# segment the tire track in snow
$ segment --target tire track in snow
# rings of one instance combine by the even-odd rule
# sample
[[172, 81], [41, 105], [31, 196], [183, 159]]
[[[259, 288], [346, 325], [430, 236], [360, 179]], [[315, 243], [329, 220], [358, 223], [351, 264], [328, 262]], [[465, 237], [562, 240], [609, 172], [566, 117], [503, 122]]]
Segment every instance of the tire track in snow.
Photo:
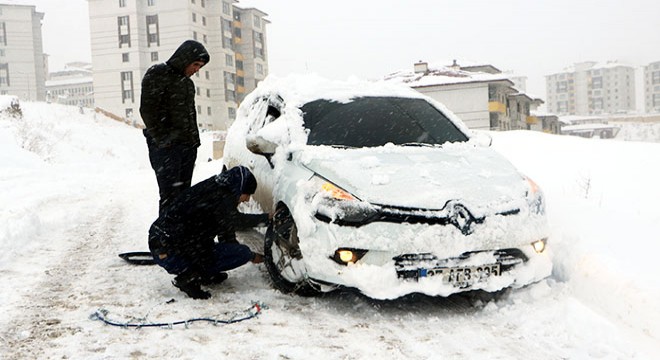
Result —
[[[95, 209], [83, 221], [56, 234], [50, 235], [52, 241], [71, 242], [65, 254], [54, 253], [58, 260], [45, 266], [46, 269], [34, 285], [27, 287], [21, 295], [22, 303], [18, 305], [19, 309], [10, 313], [19, 315], [9, 320], [6, 329], [0, 332], [0, 359], [8, 359], [49, 358], [48, 354], [60, 347], [57, 341], [59, 337], [70, 337], [82, 331], [79, 321], [71, 321], [67, 318], [79, 319], [78, 313], [80, 306], [80, 299], [93, 297], [89, 290], [84, 289], [84, 279], [90, 272], [95, 273], [92, 269], [100, 256], [106, 256], [109, 247], [122, 213], [121, 207], [107, 206]], [[57, 203], [52, 206], [62, 207], [62, 203]], [[44, 257], [37, 255], [37, 260]], [[38, 251], [49, 251], [47, 248]]]

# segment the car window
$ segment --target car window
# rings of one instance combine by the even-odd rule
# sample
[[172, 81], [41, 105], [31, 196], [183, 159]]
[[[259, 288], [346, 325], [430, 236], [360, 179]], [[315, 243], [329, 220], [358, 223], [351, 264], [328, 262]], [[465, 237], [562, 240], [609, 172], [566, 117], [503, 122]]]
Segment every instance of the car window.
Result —
[[390, 142], [396, 144], [416, 143], [433, 144], [442, 144], [446, 142], [456, 142], [467, 141], [468, 137], [462, 132], [439, 110], [423, 99], [387, 97], [363, 97], [354, 99], [348, 103], [341, 103], [322, 99], [305, 104], [302, 108], [305, 127], [309, 130], [308, 145], [336, 145], [354, 147], [370, 147], [381, 146]]

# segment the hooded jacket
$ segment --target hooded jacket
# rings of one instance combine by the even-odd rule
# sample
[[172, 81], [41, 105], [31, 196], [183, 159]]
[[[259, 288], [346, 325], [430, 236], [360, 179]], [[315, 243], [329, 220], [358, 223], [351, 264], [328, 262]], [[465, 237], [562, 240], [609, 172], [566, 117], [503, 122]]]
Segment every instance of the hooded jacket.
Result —
[[210, 56], [202, 44], [196, 41], [188, 40], [181, 44], [168, 60], [164, 63], [154, 65], [146, 71], [142, 83], [140, 113], [146, 127], [144, 133], [146, 137], [152, 139], [158, 147], [166, 147], [177, 144], [195, 147], [200, 145], [199, 133], [196, 119], [195, 90], [193, 81], [184, 75], [184, 71], [187, 66], [196, 61], [209, 62]]
[[196, 260], [203, 264], [211, 259], [215, 235], [223, 236], [222, 241], [235, 241], [235, 231], [267, 224], [268, 220], [268, 214], [245, 214], [237, 211], [240, 194], [253, 194], [257, 185], [255, 178], [247, 168], [238, 166], [207, 179], [184, 191], [164, 212], [152, 225], [150, 231], [149, 247], [153, 251], [182, 256]]

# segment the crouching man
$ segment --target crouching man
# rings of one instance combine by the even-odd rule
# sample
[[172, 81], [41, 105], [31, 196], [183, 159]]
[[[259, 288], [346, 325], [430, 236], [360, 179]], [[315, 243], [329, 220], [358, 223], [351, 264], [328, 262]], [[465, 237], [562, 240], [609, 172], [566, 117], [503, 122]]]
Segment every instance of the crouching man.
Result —
[[[212, 295], [200, 286], [223, 282], [227, 277], [226, 271], [239, 267], [250, 261], [257, 263], [262, 261], [261, 255], [253, 253], [247, 246], [237, 243], [234, 230], [264, 225], [269, 221], [269, 214], [245, 214], [237, 211], [238, 204], [249, 200], [251, 194], [255, 192], [257, 184], [253, 175], [246, 167], [238, 166], [203, 181], [186, 190], [169, 205], [152, 225], [149, 231], [149, 247], [155, 262], [171, 274], [176, 275], [172, 283], [176, 287], [194, 299], [207, 299]], [[218, 242], [213, 241], [218, 235]]]

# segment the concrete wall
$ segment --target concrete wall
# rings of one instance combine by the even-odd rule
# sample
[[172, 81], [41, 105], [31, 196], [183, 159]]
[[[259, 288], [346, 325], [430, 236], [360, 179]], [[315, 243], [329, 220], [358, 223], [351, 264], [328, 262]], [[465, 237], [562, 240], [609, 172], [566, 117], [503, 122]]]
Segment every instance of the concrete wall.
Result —
[[464, 84], [428, 87], [414, 88], [418, 91], [442, 103], [446, 106], [461, 119], [471, 129], [481, 129], [486, 130], [490, 129], [490, 118], [488, 106], [488, 83], [475, 83], [473, 84]]

